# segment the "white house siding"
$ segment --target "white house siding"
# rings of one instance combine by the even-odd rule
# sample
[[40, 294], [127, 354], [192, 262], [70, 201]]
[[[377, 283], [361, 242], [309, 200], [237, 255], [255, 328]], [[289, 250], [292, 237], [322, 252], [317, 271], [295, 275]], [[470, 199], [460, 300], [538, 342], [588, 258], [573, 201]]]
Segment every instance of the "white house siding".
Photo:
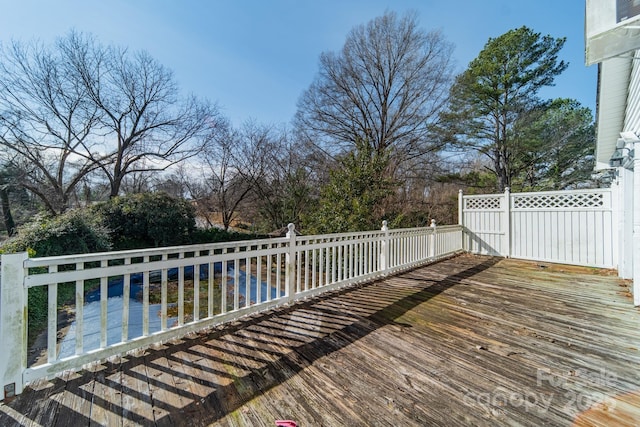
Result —
[[624, 126], [623, 131], [633, 131], [640, 135], [640, 51], [636, 51], [634, 57], [628, 89], [628, 95], [626, 104], [626, 108], [624, 120]]
[[624, 125], [624, 120], [630, 80], [632, 57], [615, 58], [604, 61], [600, 65], [597, 124], [596, 170], [610, 169], [609, 160], [616, 148], [616, 142]]

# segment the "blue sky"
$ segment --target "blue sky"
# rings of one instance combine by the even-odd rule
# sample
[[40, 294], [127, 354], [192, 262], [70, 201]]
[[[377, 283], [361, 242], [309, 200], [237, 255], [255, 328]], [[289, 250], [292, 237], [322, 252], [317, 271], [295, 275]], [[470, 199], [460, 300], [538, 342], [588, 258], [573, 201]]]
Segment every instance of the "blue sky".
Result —
[[463, 71], [483, 47], [489, 37], [496, 37], [511, 29], [526, 25], [539, 33], [568, 38], [560, 57], [571, 64], [556, 81], [556, 86], [545, 90], [542, 95], [548, 98], [563, 97], [574, 98], [595, 111], [597, 66], [584, 66], [584, 0], [327, 0], [173, 0], [44, 1], [26, 0], [0, 0], [0, 41], [39, 39], [47, 44], [74, 29], [92, 34], [104, 43], [126, 46], [134, 50], [145, 50], [173, 71], [184, 93], [193, 93], [216, 102], [236, 126], [251, 118], [262, 123], [288, 123], [294, 115], [298, 98], [312, 81], [318, 70], [318, 58], [322, 51], [340, 51], [349, 30], [389, 10], [402, 14], [408, 10], [417, 10], [421, 27], [427, 30], [439, 29], [455, 47], [453, 54], [459, 71]]

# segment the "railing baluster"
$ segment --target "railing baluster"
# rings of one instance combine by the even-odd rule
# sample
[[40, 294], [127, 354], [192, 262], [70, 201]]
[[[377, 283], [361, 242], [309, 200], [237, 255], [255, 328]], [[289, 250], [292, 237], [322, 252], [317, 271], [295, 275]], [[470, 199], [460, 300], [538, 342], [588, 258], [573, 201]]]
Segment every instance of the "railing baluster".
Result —
[[311, 288], [314, 289], [317, 287], [317, 249], [313, 249], [312, 252], [312, 257], [311, 261], [312, 265], [311, 284]]
[[[163, 331], [167, 329], [167, 319], [168, 315], [167, 311], [168, 299], [168, 293], [167, 289], [168, 285], [168, 269], [164, 267], [161, 271], [161, 330]], [[168, 254], [162, 254], [162, 260], [165, 261], [168, 259]]]
[[[108, 277], [104, 276], [100, 278], [100, 348], [105, 348], [108, 344], [107, 338], [108, 324]], [[108, 268], [108, 260], [101, 260], [100, 264], [100, 268]]]
[[355, 277], [355, 269], [354, 271], [355, 263], [355, 242], [354, 244], [352, 240], [349, 246], [350, 250], [349, 259], [349, 270], [350, 274], [349, 279], [351, 279]]
[[262, 303], [262, 279], [261, 275], [262, 263], [262, 256], [258, 255], [260, 256], [257, 256], [256, 269], [256, 304], [258, 304]]
[[[143, 271], [143, 302], [142, 315], [143, 327], [142, 336], [149, 336], [149, 299], [150, 275], [149, 271]], [[143, 259], [144, 264], [149, 263], [149, 256], [145, 256]]]
[[200, 306], [200, 264], [195, 263], [194, 267], [193, 278], [193, 320], [194, 322], [199, 320]]
[[282, 282], [282, 257], [280, 252], [278, 252], [276, 256], [276, 266], [277, 264], [276, 273], [276, 297], [279, 298], [282, 296], [282, 288], [281, 290]]
[[[267, 281], [266, 284], [267, 291], [266, 300], [268, 302], [272, 300], [272, 272], [273, 260], [273, 256], [274, 255], [270, 254], [266, 256], [266, 263], [265, 268], [267, 277], [266, 278]], [[273, 247], [272, 244], [268, 246]]]
[[[178, 326], [184, 326], [184, 285], [185, 271], [184, 273], [185, 266], [178, 266], [178, 299], [177, 303], [178, 313]], [[179, 254], [178, 259], [184, 259], [184, 252], [181, 251]]]
[[213, 262], [208, 262], [208, 276], [207, 274], [208, 283], [207, 292], [208, 290], [207, 301], [207, 317], [209, 318], [213, 317], [214, 313], [214, 288], [215, 266]]
[[345, 279], [344, 274], [343, 254], [344, 250], [344, 239], [340, 239], [340, 244], [338, 248], [338, 256], [337, 265], [338, 271], [337, 273], [338, 281], [341, 281]]
[[252, 263], [251, 258], [247, 257], [245, 260], [245, 307], [248, 307], [251, 303], [251, 296], [252, 298], [251, 289], [251, 281]]
[[[76, 280], [75, 285], [75, 314], [76, 318], [75, 323], [76, 328], [75, 337], [75, 354], [77, 355], [82, 354], [83, 350], [84, 326], [84, 280]], [[80, 262], [76, 264], [76, 272], [84, 269], [84, 262]]]
[[[239, 258], [235, 258], [233, 261], [234, 267], [234, 287], [233, 310], [239, 310], [240, 285], [240, 265]], [[236, 254], [238, 251], [236, 247], [236, 249]]]
[[[123, 293], [122, 297], [123, 303], [122, 320], [121, 337], [121, 341], [124, 342], [128, 340], [129, 321], [130, 291], [130, 273], [124, 273], [123, 278]], [[124, 260], [124, 265], [131, 265], [131, 258], [127, 256]]]
[[296, 276], [296, 284], [295, 288], [298, 293], [302, 291], [302, 258], [303, 250], [296, 250], [295, 257], [293, 262], [295, 267], [296, 273], [295, 278]]
[[[228, 264], [227, 260], [222, 261], [221, 282], [220, 290], [221, 294], [221, 314], [227, 313], [228, 309], [227, 305], [228, 287]], [[226, 247], [222, 252], [225, 254], [227, 253]]]
[[[331, 261], [330, 246], [326, 246], [325, 249], [325, 285], [326, 285], [330, 284], [331, 278], [331, 270], [330, 265]], [[327, 238], [325, 242], [329, 243], [331, 239]]]
[[364, 264], [365, 274], [369, 274], [370, 272], [369, 257], [370, 241], [368, 241], [364, 243], [364, 250], [365, 254], [364, 259]]
[[[53, 363], [57, 358], [57, 283], [48, 284], [48, 324], [47, 347], [48, 362]], [[49, 267], [49, 273], [54, 273], [58, 271], [58, 265], [53, 265]]]
[[308, 249], [304, 251], [304, 258], [303, 262], [304, 266], [304, 289], [305, 291], [309, 290], [309, 251]]
[[332, 255], [331, 270], [331, 279], [332, 277], [331, 283], [335, 283], [337, 281], [336, 270], [336, 255], [337, 255], [336, 251], [335, 240], [331, 242], [333, 243], [331, 251]]
[[324, 248], [319, 248], [318, 251], [318, 285], [319, 287], [323, 285], [325, 280], [324, 273]]

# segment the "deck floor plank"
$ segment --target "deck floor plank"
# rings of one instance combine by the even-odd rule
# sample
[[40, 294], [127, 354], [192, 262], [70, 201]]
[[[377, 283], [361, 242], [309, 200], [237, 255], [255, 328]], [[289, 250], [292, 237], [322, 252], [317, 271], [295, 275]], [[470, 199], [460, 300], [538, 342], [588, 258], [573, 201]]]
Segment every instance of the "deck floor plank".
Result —
[[66, 426], [72, 425], [272, 426], [275, 419], [294, 419], [301, 425], [327, 426], [458, 425], [585, 426], [640, 425], [640, 311], [632, 306], [627, 283], [602, 270], [541, 263], [464, 255], [366, 284], [362, 284], [247, 318], [170, 343], [94, 365], [89, 369], [28, 387], [24, 393], [0, 406], [0, 425]]

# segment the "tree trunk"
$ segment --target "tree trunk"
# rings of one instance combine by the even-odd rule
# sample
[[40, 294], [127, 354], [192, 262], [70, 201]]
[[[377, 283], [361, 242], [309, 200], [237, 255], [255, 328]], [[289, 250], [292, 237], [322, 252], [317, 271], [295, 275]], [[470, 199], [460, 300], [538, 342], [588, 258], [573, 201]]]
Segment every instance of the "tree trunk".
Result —
[[9, 237], [10, 237], [16, 234], [16, 228], [15, 224], [10, 208], [9, 193], [6, 186], [0, 186], [0, 202], [3, 218], [4, 224], [7, 231]]
[[123, 176], [119, 175], [118, 176], [114, 176], [114, 177], [111, 181], [109, 198], [112, 199], [118, 196], [122, 182], [122, 177]]

